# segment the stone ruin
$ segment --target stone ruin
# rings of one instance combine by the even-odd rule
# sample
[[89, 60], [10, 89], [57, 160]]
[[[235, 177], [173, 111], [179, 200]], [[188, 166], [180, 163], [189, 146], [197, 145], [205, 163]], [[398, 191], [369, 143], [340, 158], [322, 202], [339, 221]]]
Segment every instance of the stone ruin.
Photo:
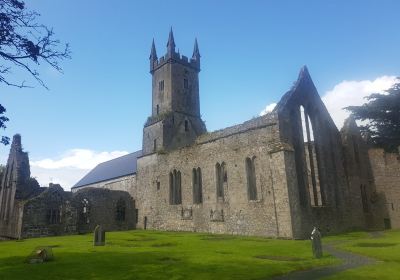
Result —
[[115, 191], [104, 189], [89, 188], [73, 193], [64, 191], [60, 185], [50, 183], [48, 187], [40, 187], [37, 181], [30, 177], [30, 169], [28, 153], [23, 151], [21, 143], [21, 137], [18, 133], [13, 138], [9, 156], [5, 169], [1, 176], [0, 193], [0, 238], [22, 238], [84, 233], [92, 232], [98, 224], [102, 225], [104, 230], [127, 230], [135, 228], [136, 215], [135, 204], [131, 196], [126, 191]]

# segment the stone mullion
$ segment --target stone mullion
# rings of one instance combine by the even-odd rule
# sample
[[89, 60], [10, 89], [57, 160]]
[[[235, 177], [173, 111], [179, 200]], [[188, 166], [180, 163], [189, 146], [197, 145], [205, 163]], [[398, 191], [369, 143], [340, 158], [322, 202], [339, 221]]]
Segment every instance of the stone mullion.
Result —
[[307, 144], [309, 160], [310, 164], [311, 176], [313, 193], [314, 205], [318, 207], [318, 197], [316, 181], [316, 177], [314, 164], [313, 151], [311, 140], [309, 123], [309, 119], [308, 114], [304, 110], [305, 122], [306, 126]]

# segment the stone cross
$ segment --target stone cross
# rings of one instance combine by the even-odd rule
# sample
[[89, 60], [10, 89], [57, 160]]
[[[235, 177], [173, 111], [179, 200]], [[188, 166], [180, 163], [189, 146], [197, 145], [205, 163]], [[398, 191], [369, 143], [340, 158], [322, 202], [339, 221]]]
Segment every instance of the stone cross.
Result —
[[311, 238], [312, 248], [313, 254], [315, 258], [321, 258], [323, 253], [322, 250], [321, 234], [317, 227], [314, 227], [312, 232], [311, 234]]
[[105, 232], [102, 227], [101, 225], [97, 225], [94, 231], [94, 246], [104, 246], [105, 244]]

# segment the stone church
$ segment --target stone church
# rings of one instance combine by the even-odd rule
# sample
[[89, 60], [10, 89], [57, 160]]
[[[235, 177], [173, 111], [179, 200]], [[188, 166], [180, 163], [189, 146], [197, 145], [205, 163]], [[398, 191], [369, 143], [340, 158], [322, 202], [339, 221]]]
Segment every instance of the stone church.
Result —
[[[159, 230], [204, 232], [288, 238], [307, 238], [313, 226], [317, 226], [325, 233], [335, 233], [356, 229], [400, 227], [400, 160], [398, 154], [385, 152], [381, 149], [372, 148], [361, 134], [354, 120], [349, 118], [342, 129], [338, 130], [321, 99], [306, 67], [302, 68], [298, 78], [291, 89], [285, 93], [272, 112], [237, 125], [213, 132], [208, 132], [200, 113], [199, 77], [201, 57], [196, 39], [192, 57], [187, 57], [176, 51], [174, 36], [171, 29], [168, 40], [166, 54], [158, 58], [153, 40], [150, 56], [150, 72], [152, 76], [152, 109], [143, 129], [143, 143], [142, 150], [99, 164], [73, 187], [71, 197], [85, 191], [104, 190], [129, 194], [132, 200], [131, 207], [123, 208], [132, 215], [124, 221], [129, 224], [133, 218], [135, 228]], [[84, 197], [90, 204], [92, 199]]]

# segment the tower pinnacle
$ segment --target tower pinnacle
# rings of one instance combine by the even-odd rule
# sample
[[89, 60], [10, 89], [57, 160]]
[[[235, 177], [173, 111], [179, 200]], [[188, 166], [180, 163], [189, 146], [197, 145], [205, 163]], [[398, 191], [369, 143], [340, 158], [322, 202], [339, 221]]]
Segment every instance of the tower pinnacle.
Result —
[[193, 53], [192, 58], [197, 60], [201, 57], [198, 46], [197, 37], [195, 40]]
[[172, 27], [171, 27], [168, 40], [167, 45], [167, 53], [170, 54], [175, 53], [175, 45], [173, 33]]
[[151, 52], [149, 58], [152, 62], [153, 61], [157, 60], [157, 55], [155, 46], [154, 39], [153, 39], [152, 43]]

